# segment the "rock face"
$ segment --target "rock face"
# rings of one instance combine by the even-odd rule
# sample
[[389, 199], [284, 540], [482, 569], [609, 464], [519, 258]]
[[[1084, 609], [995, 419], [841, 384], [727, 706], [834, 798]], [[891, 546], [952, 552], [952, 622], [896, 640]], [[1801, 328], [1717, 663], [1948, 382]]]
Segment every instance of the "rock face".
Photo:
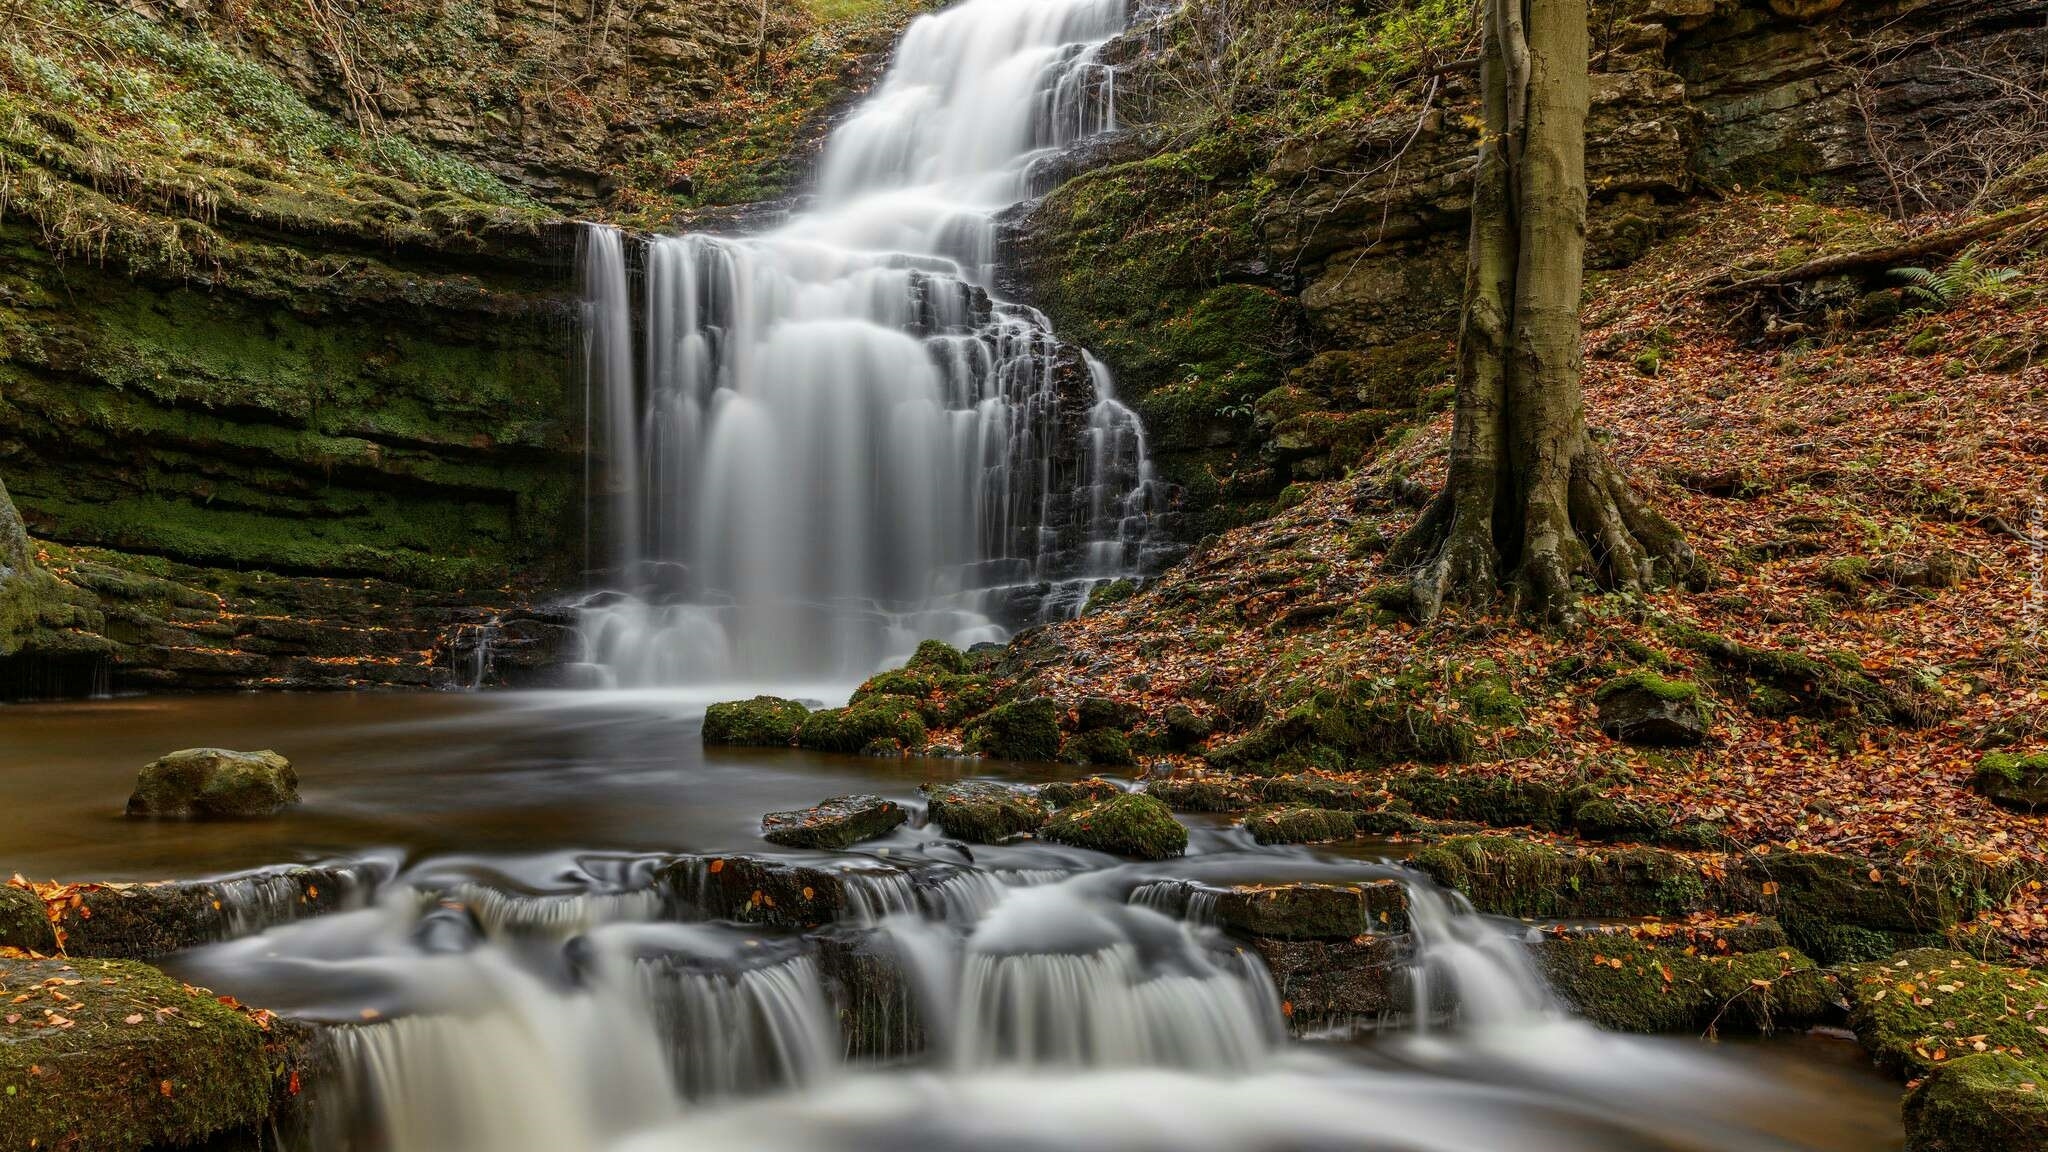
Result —
[[214, 748], [197, 748], [173, 752], [148, 764], [140, 771], [136, 788], [125, 809], [130, 817], [169, 819], [251, 819], [273, 817], [298, 804], [298, 778], [289, 761], [274, 751], [240, 752]]
[[907, 820], [907, 813], [900, 805], [877, 796], [864, 794], [835, 797], [810, 808], [766, 814], [762, 822], [764, 838], [773, 843], [795, 848], [844, 849], [855, 843], [883, 835]]
[[1652, 746], [1697, 745], [1705, 739], [1707, 730], [1698, 687], [1690, 682], [1668, 680], [1644, 670], [1607, 682], [1595, 692], [1601, 730], [1608, 735], [1629, 744]]

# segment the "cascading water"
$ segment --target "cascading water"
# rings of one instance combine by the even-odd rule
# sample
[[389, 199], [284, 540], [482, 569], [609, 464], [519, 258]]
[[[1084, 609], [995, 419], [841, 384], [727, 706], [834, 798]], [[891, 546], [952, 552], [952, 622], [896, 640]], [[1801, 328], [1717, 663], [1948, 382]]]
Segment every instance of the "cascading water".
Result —
[[1002, 638], [1004, 622], [1073, 613], [1096, 582], [1141, 569], [1164, 501], [1136, 414], [1115, 399], [1108, 370], [1079, 348], [1061, 342], [1036, 310], [990, 299], [996, 212], [1032, 194], [1039, 160], [1115, 125], [1114, 72], [1097, 53], [1125, 25], [1127, 0], [972, 0], [912, 25], [881, 85], [831, 137], [813, 205], [775, 233], [751, 237], [659, 236], [638, 245], [642, 334], [635, 356], [629, 243], [614, 229], [591, 228], [584, 250], [594, 492], [610, 591], [585, 605], [586, 655], [608, 684], [856, 681], [934, 635], [961, 644]]

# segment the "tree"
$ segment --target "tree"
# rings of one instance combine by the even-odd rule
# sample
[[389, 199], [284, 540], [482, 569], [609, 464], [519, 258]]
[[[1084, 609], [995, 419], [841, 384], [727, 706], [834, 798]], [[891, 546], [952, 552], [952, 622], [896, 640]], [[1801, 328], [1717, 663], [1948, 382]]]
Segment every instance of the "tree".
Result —
[[1418, 618], [1433, 618], [1446, 601], [1478, 605], [1503, 591], [1527, 613], [1547, 621], [1565, 621], [1575, 615], [1574, 577], [1592, 576], [1609, 588], [1636, 589], [1698, 568], [1682, 533], [1633, 494], [1626, 479], [1588, 432], [1583, 413], [1580, 306], [1586, 217], [1585, 124], [1589, 103], [1587, 0], [1480, 0], [1484, 48], [1481, 69], [1485, 128], [1476, 162], [1449, 474], [1444, 487], [1390, 553], [1390, 561], [1413, 568], [1412, 600]]

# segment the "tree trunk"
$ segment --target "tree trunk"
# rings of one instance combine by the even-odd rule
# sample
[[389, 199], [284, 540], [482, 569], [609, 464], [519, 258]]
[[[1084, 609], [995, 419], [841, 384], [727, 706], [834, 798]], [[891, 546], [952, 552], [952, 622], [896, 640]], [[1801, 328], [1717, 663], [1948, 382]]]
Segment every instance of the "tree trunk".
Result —
[[1642, 588], [1664, 577], [1692, 573], [1697, 562], [1678, 531], [1639, 501], [1587, 431], [1583, 412], [1580, 308], [1587, 199], [1583, 144], [1589, 98], [1587, 0], [1483, 0], [1485, 46], [1481, 70], [1486, 128], [1476, 165], [1451, 457], [1446, 486], [1390, 554], [1392, 562], [1414, 566], [1413, 606], [1418, 618], [1432, 618], [1446, 601], [1479, 605], [1504, 590], [1521, 608], [1546, 621], [1564, 622], [1575, 614], [1574, 578], [1593, 577], [1609, 588]]

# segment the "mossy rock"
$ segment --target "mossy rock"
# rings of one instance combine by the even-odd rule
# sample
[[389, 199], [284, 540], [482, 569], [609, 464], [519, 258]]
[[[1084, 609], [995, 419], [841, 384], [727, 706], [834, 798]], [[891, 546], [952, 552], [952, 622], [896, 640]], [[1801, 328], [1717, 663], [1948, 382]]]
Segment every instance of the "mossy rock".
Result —
[[1137, 761], [1129, 739], [1123, 732], [1110, 729], [1096, 729], [1080, 733], [1067, 739], [1062, 747], [1062, 758], [1073, 763], [1109, 766], [1131, 766]]
[[1088, 732], [1106, 729], [1128, 732], [1142, 720], [1143, 712], [1137, 705], [1100, 696], [1089, 696], [1081, 699], [1075, 706], [1075, 731]]
[[1356, 766], [1378, 766], [1404, 761], [1431, 763], [1463, 763], [1472, 760], [1477, 742], [1473, 724], [1447, 701], [1429, 700], [1421, 683], [1398, 677], [1392, 680], [1358, 681], [1338, 689], [1318, 688], [1305, 691], [1251, 733], [1207, 754], [1209, 762], [1218, 768], [1271, 776], [1308, 770], [1343, 771]]
[[1350, 781], [1313, 774], [1266, 777], [1255, 782], [1257, 795], [1264, 803], [1302, 805], [1351, 812], [1378, 810], [1387, 804], [1389, 798], [1375, 783]]
[[1606, 682], [1595, 693], [1601, 730], [1612, 738], [1629, 744], [1648, 746], [1674, 746], [1695, 745], [1706, 739], [1707, 719], [1698, 686], [1688, 681], [1667, 679], [1645, 668]]
[[1225, 927], [1247, 936], [1286, 939], [1346, 939], [1375, 934], [1396, 934], [1408, 930], [1407, 894], [1398, 881], [1383, 880], [1352, 884], [1298, 883], [1236, 886], [1221, 893], [1216, 901], [1216, 919]]
[[266, 1050], [267, 1033], [247, 1016], [141, 962], [100, 960], [0, 960], [0, 986], [23, 998], [6, 1009], [21, 1019], [0, 1032], [0, 1127], [9, 1148], [122, 1152], [192, 1143], [261, 1123], [272, 1107], [274, 1054]]
[[928, 820], [942, 828], [949, 837], [974, 843], [1000, 843], [1040, 829], [1049, 817], [1048, 803], [1041, 798], [1019, 789], [984, 781], [963, 781], [944, 784], [928, 784], [921, 786], [928, 798]]
[[1252, 778], [1228, 775], [1202, 775], [1154, 780], [1146, 784], [1146, 792], [1177, 811], [1200, 812], [1226, 812], [1250, 809], [1260, 802], [1255, 787], [1257, 781]]
[[171, 753], [150, 763], [140, 771], [135, 792], [129, 798], [126, 811], [129, 817], [168, 819], [257, 819], [275, 816], [300, 802], [297, 776], [287, 759], [273, 751], [241, 752], [215, 748], [194, 748]]
[[2048, 1148], [2048, 1060], [2026, 1060], [1997, 1051], [1970, 1054], [1947, 1062], [1930, 1072], [1906, 1097], [1902, 1109], [1909, 1152], [2017, 1152], [2022, 1149]]
[[2024, 755], [2006, 752], [1991, 752], [1983, 757], [1972, 779], [1972, 786], [1988, 799], [2002, 807], [2031, 813], [2048, 806], [2048, 752], [2037, 752]]
[[919, 669], [903, 668], [883, 672], [863, 682], [850, 697], [849, 704], [858, 704], [875, 697], [895, 696], [922, 702], [937, 691], [937, 677]]
[[807, 809], [768, 813], [762, 820], [763, 837], [770, 842], [788, 847], [818, 849], [845, 849], [856, 843], [886, 834], [907, 820], [908, 814], [900, 805], [878, 796], [862, 794], [833, 797]]
[[956, 674], [941, 670], [942, 660], [935, 660], [929, 663], [883, 672], [863, 683], [850, 697], [849, 706], [861, 705], [879, 698], [894, 697], [912, 703], [928, 726], [953, 726], [994, 706], [996, 696], [988, 677], [972, 674]]
[[1323, 843], [1350, 838], [1357, 832], [1355, 814], [1351, 812], [1296, 805], [1281, 804], [1258, 808], [1246, 815], [1243, 824], [1256, 842], [1263, 845], [1281, 844]]
[[929, 639], [921, 642], [905, 667], [908, 671], [942, 675], [961, 675], [970, 671], [967, 655], [951, 645], [937, 639]]
[[1050, 699], [1038, 697], [995, 706], [976, 718], [967, 732], [968, 750], [993, 758], [1014, 760], [1050, 762], [1058, 759], [1060, 743], [1058, 710]]
[[1937, 943], [1962, 917], [1966, 899], [1977, 882], [1964, 874], [1946, 876], [1924, 870], [1903, 874], [1865, 858], [1833, 853], [1798, 851], [1746, 856], [1739, 871], [1732, 870], [1727, 881], [1732, 902], [1773, 915], [1783, 924], [1793, 944], [1825, 964], [1868, 961], [1905, 948]]
[[1574, 830], [1585, 840], [1653, 842], [1675, 837], [1671, 809], [1661, 805], [1595, 794], [1580, 797], [1572, 810], [1570, 821]]
[[41, 899], [31, 890], [11, 884], [0, 884], [0, 947], [11, 947], [47, 954], [57, 952], [57, 944]]
[[1568, 825], [1568, 800], [1561, 792], [1545, 783], [1465, 771], [1440, 775], [1422, 771], [1398, 777], [1389, 782], [1389, 790], [1421, 815], [1436, 819], [1474, 821], [1495, 827], [1528, 826], [1545, 830], [1561, 830]]
[[914, 702], [901, 697], [879, 696], [843, 708], [814, 711], [804, 718], [797, 732], [797, 743], [804, 748], [825, 752], [857, 753], [869, 748], [875, 741], [893, 739], [899, 749], [921, 747], [926, 743], [927, 731], [921, 712]]
[[1834, 1002], [1834, 981], [1807, 956], [1787, 947], [1754, 952], [1712, 954], [1681, 938], [1666, 942], [1617, 932], [1546, 937], [1532, 947], [1552, 991], [1582, 1016], [1604, 1029], [1635, 1033], [1694, 1032], [1709, 1028], [1764, 1032], [1805, 1026], [1825, 1017]]
[[1084, 802], [1104, 800], [1123, 794], [1124, 790], [1113, 782], [1096, 776], [1081, 780], [1049, 783], [1039, 787], [1038, 795], [1049, 803], [1061, 807]]
[[1710, 895], [1697, 867], [1682, 855], [1657, 849], [1637, 847], [1587, 850], [1567, 850], [1505, 836], [1455, 836], [1417, 852], [1409, 864], [1464, 894], [1479, 911], [1499, 915], [1544, 919], [1625, 916], [1676, 916], [1708, 908]]
[[1210, 737], [1214, 730], [1214, 721], [1181, 703], [1167, 707], [1163, 718], [1165, 738], [1169, 748], [1176, 751], [1185, 751], [1199, 747]]
[[1180, 855], [1187, 847], [1187, 832], [1164, 803], [1149, 795], [1128, 793], [1105, 800], [1076, 805], [1060, 810], [1040, 829], [1039, 837], [1057, 843], [1136, 858], [1158, 860]]
[[794, 743], [799, 729], [811, 712], [806, 706], [793, 700], [763, 695], [747, 700], [712, 704], [707, 710], [702, 728], [702, 739], [706, 746], [724, 745], [785, 747]]
[[1134, 580], [1123, 578], [1098, 584], [1091, 588], [1085, 602], [1082, 612], [1084, 616], [1101, 611], [1134, 598], [1140, 589]]
[[2034, 1005], [2048, 1003], [2048, 975], [2039, 970], [1990, 964], [1958, 952], [1932, 948], [1907, 951], [1868, 963], [1844, 965], [1836, 973], [1850, 1007], [1850, 1024], [1864, 1048], [1888, 1071], [1911, 1078], [1926, 1074], [1947, 1061], [1970, 1054], [1979, 1040], [1989, 1048], [2019, 1052], [2031, 1059], [2048, 1059], [2048, 1039], [2035, 1030], [2041, 1019]]

